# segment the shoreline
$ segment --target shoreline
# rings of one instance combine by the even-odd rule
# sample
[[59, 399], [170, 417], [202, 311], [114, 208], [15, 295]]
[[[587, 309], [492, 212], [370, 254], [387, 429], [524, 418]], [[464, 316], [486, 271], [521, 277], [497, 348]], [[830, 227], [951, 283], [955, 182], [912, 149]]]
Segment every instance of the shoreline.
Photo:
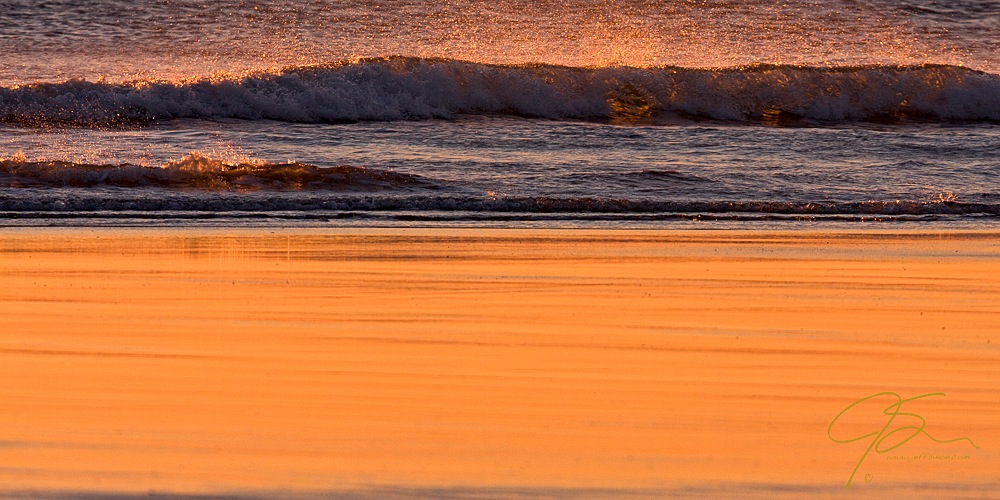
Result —
[[716, 238], [727, 240], [742, 238], [748, 240], [766, 240], [819, 238], [856, 239], [879, 238], [914, 239], [955, 238], [1000, 239], [1000, 228], [982, 227], [941, 228], [886, 227], [860, 228], [832, 227], [803, 227], [786, 229], [764, 228], [669, 228], [559, 227], [423, 226], [263, 226], [86, 226], [0, 226], [0, 238], [19, 237], [31, 237], [33, 233], [55, 235], [62, 233], [81, 236], [86, 233], [106, 233], [135, 236], [168, 234], [249, 236], [274, 234], [289, 235], [358, 235], [407, 235], [461, 237], [472, 239], [479, 237], [496, 239], [506, 237], [549, 238], [555, 236], [571, 236], [583, 239], [592, 235], [642, 236], [646, 239], [658, 239], [665, 242], [706, 240]]
[[[0, 230], [0, 396], [7, 405], [0, 426], [0, 493], [37, 492], [41, 498], [73, 496], [62, 492], [207, 494], [372, 497], [390, 491], [409, 499], [451, 491], [457, 496], [649, 497], [661, 495], [795, 497], [852, 495], [855, 489], [920, 496], [927, 485], [958, 495], [983, 496], [997, 487], [1000, 372], [1000, 283], [991, 270], [1000, 268], [1000, 231], [736, 231], [397, 229], [18, 228]], [[924, 439], [863, 459], [851, 491], [843, 489], [865, 446], [836, 443], [827, 426], [851, 403], [878, 392], [945, 395], [908, 403], [936, 439], [970, 438], [978, 448]], [[884, 426], [880, 404], [852, 416], [845, 433]], [[924, 453], [970, 459], [922, 461], [887, 460]]]

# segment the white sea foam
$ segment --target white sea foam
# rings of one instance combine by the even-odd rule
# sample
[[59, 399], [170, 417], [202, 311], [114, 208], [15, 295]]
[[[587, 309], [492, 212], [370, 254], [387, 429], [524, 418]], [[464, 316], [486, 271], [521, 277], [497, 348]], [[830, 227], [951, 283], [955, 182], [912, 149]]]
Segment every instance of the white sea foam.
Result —
[[653, 119], [677, 116], [740, 121], [808, 120], [832, 122], [875, 120], [888, 122], [913, 120], [1000, 121], [1000, 76], [959, 67], [934, 65], [825, 68], [766, 65], [724, 69], [644, 68], [575, 68], [556, 66], [502, 66], [441, 59], [387, 58], [313, 67], [291, 68], [276, 74], [261, 74], [242, 78], [183, 82], [140, 81], [122, 85], [77, 80], [0, 88], [0, 120], [28, 125], [58, 123], [87, 126], [108, 126], [175, 118], [228, 118], [298, 122], [381, 121], [456, 117], [465, 114], [501, 114], [560, 119]]

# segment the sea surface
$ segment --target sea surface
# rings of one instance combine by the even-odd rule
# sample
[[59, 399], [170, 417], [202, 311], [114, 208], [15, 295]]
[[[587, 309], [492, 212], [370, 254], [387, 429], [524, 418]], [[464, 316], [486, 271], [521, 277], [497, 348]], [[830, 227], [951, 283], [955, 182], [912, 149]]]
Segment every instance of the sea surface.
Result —
[[368, 1], [0, 0], [0, 225], [419, 226], [581, 227], [956, 227], [1000, 227], [1000, 0], [794, 0], [780, 3], [761, 0]]

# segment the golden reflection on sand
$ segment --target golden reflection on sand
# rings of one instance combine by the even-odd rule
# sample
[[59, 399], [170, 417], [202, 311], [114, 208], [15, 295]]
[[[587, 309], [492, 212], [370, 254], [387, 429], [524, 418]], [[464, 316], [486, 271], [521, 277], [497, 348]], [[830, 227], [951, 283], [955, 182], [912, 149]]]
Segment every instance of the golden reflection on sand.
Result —
[[[426, 230], [28, 230], [0, 232], [0, 492], [62, 495], [68, 492], [274, 493], [367, 492], [374, 496], [555, 496], [820, 496], [897, 493], [980, 497], [997, 493], [1000, 465], [1000, 237], [997, 233], [888, 233]], [[890, 429], [920, 424], [936, 439], [970, 438], [942, 445], [919, 434], [888, 453], [869, 452], [848, 491], [844, 485], [874, 438], [839, 445], [832, 438], [876, 433], [886, 424], [889, 396], [857, 406], [827, 435], [833, 418], [855, 401], [885, 390], [908, 398], [930, 393], [945, 394], [909, 402]], [[904, 431], [883, 442], [883, 448], [906, 437]]]

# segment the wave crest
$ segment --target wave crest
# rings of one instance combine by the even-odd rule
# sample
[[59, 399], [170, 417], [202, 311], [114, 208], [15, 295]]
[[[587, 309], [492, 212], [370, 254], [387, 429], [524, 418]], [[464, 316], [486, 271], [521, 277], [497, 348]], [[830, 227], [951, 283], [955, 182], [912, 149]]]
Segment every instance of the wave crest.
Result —
[[183, 82], [143, 81], [117, 84], [77, 80], [0, 88], [0, 121], [29, 125], [62, 124], [86, 126], [116, 126], [173, 118], [271, 120], [294, 122], [347, 122], [450, 118], [464, 114], [501, 114], [543, 118], [639, 121], [686, 117], [782, 124], [799, 119], [826, 122], [863, 121], [897, 122], [915, 119], [935, 121], [1000, 121], [1000, 76], [955, 66], [931, 65], [905, 66], [869, 66], [830, 68], [768, 65], [721, 69], [657, 68], [579, 68], [545, 65], [502, 66], [451, 60], [394, 57], [300, 68], [230, 79], [207, 79]]
[[426, 188], [434, 186], [431, 182], [419, 176], [371, 168], [345, 165], [329, 168], [322, 168], [297, 162], [275, 163], [246, 159], [235, 162], [226, 162], [195, 151], [181, 158], [157, 167], [148, 167], [130, 164], [106, 165], [56, 161], [28, 161], [21, 152], [0, 162], [0, 186], [13, 187], [91, 187], [95, 186], [188, 188], [210, 190], [260, 191], [374, 191], [407, 188]]

